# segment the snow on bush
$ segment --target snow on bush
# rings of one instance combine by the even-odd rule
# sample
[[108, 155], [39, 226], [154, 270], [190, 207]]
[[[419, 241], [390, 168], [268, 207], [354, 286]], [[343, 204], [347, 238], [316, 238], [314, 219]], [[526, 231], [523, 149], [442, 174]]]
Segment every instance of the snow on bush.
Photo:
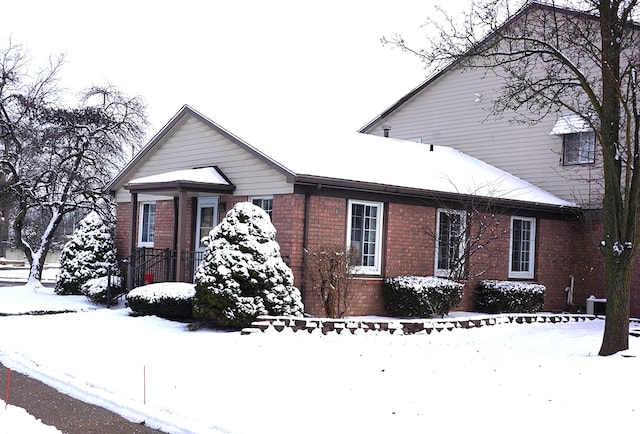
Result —
[[[112, 302], [114, 298], [122, 293], [122, 279], [118, 276], [111, 276], [109, 281], [108, 275], [96, 278], [90, 279], [81, 286], [81, 293], [94, 303], [107, 304], [107, 301]], [[109, 295], [108, 284], [111, 283], [111, 292]], [[110, 294], [111, 300], [108, 300]]]
[[55, 292], [60, 295], [80, 295], [82, 286], [91, 279], [108, 275], [108, 269], [112, 275], [119, 276], [112, 232], [105, 224], [97, 212], [92, 211], [79, 222], [78, 226], [69, 240], [62, 249], [60, 259], [60, 271], [56, 280]]
[[247, 202], [240, 202], [233, 207], [219, 225], [213, 229], [205, 239], [206, 250], [196, 275], [196, 291], [194, 301], [194, 316], [199, 319], [226, 327], [241, 327], [249, 325], [258, 315], [267, 314], [271, 315], [298, 316], [303, 315], [303, 307], [299, 290], [293, 286], [293, 273], [280, 256], [280, 248], [275, 239], [276, 231], [267, 214], [260, 208]]
[[193, 310], [193, 300], [195, 292], [194, 284], [178, 282], [166, 282], [162, 283], [151, 284], [135, 288], [127, 294], [127, 303], [130, 309], [138, 314], [145, 315], [154, 315], [165, 318], [191, 318]]
[[420, 318], [447, 315], [450, 309], [459, 305], [463, 295], [464, 284], [437, 277], [411, 276], [400, 276], [385, 279], [383, 293], [387, 310], [393, 315], [401, 317], [416, 317]]
[[546, 291], [546, 287], [540, 284], [512, 281], [483, 280], [479, 282], [478, 289], [477, 310], [481, 312], [494, 313], [531, 313], [541, 311], [544, 305], [544, 298]]

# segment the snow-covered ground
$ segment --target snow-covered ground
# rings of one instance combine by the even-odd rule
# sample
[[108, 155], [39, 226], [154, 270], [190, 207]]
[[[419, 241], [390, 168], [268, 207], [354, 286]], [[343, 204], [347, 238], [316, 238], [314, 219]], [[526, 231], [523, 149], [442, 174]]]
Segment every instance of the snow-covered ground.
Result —
[[[603, 329], [603, 320], [554, 324], [501, 324], [496, 326], [409, 336], [381, 334], [331, 335], [285, 332], [241, 336], [238, 332], [188, 331], [185, 324], [152, 317], [131, 317], [127, 308], [86, 310], [95, 307], [82, 297], [56, 296], [49, 289], [0, 288], [0, 312], [22, 312], [32, 303], [38, 311], [55, 301], [54, 309], [61, 309], [59, 298], [81, 312], [41, 316], [0, 316], [0, 361], [8, 367], [43, 381], [67, 393], [171, 433], [294, 433], [525, 432], [635, 432], [640, 422], [640, 374], [640, 342], [631, 336], [630, 351], [605, 358], [597, 356]], [[31, 417], [3, 404], [0, 408], [0, 426], [13, 418]]]
[[[26, 266], [4, 265], [0, 265], [0, 282], [14, 282], [23, 283], [27, 282], [29, 275], [29, 268]], [[55, 283], [56, 277], [59, 271], [60, 267], [58, 263], [53, 263], [51, 264], [45, 264], [42, 275], [41, 283], [46, 284], [51, 284]]]

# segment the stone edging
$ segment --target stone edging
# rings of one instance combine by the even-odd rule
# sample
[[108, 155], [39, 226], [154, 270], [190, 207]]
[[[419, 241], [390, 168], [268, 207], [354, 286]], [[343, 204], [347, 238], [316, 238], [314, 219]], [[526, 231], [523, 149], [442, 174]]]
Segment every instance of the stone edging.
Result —
[[[409, 334], [440, 332], [444, 330], [466, 329], [512, 323], [557, 323], [576, 322], [604, 318], [595, 315], [571, 314], [500, 314], [496, 315], [450, 318], [424, 319], [401, 319], [395, 320], [379, 319], [350, 319], [306, 318], [270, 316], [261, 316], [249, 327], [242, 330], [241, 334], [245, 335], [275, 330], [280, 332], [286, 329], [294, 332], [303, 331], [310, 333], [319, 331], [323, 334], [334, 332], [338, 334], [352, 334], [366, 332], [384, 332], [392, 334]], [[630, 322], [640, 322], [638, 319], [631, 319]]]

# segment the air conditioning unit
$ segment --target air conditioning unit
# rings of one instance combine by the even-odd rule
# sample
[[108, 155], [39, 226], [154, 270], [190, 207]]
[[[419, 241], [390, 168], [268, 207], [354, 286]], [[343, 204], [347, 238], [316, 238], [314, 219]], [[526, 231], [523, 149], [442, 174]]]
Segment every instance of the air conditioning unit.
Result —
[[586, 301], [586, 313], [589, 315], [606, 315], [606, 302], [607, 302], [606, 298], [599, 299], [594, 296], [590, 296]]

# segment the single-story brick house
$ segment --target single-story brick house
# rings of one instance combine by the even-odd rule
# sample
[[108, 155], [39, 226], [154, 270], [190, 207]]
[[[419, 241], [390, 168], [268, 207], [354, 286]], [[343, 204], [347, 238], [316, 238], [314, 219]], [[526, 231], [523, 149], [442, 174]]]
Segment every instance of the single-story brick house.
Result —
[[474, 284], [476, 279], [525, 280], [547, 285], [546, 309], [556, 311], [564, 309], [570, 278], [580, 276], [580, 253], [586, 250], [579, 207], [493, 166], [450, 148], [356, 133], [345, 137], [297, 137], [294, 143], [282, 137], [247, 142], [185, 105], [150, 141], [108, 186], [117, 203], [116, 245], [121, 258], [136, 254], [135, 264], [145, 261], [144, 269], [131, 271], [147, 281], [192, 279], [197, 255], [204, 249], [199, 241], [238, 201], [250, 201], [266, 210], [278, 232], [277, 237], [283, 257], [293, 270], [297, 286], [302, 290], [307, 313], [322, 316], [322, 310], [304, 280], [304, 251], [338, 246], [355, 248], [359, 253], [357, 293], [349, 315], [385, 314], [381, 288], [384, 278], [402, 275], [447, 275], [461, 238], [476, 239], [473, 254], [464, 252], [469, 279], [460, 309], [474, 310]]

